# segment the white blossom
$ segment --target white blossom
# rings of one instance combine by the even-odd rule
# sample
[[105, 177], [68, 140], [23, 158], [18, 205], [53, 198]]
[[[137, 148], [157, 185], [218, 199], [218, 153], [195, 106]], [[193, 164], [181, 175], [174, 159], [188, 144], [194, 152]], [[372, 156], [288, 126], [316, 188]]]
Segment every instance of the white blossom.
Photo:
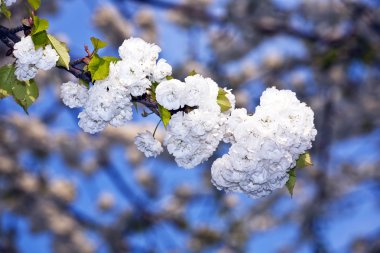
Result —
[[216, 112], [220, 111], [220, 107], [217, 103], [217, 99], [219, 88], [217, 84], [210, 78], [205, 78], [198, 74], [193, 76], [189, 76], [185, 78], [186, 87], [184, 92], [185, 96], [183, 99], [185, 104], [189, 106], [197, 106], [199, 109], [207, 111], [216, 111]]
[[229, 116], [227, 121], [225, 125], [225, 131], [223, 139], [223, 141], [227, 143], [231, 143], [235, 142], [234, 133], [235, 132], [237, 127], [248, 119], [247, 110], [244, 108], [240, 108], [232, 111], [230, 116]]
[[91, 118], [95, 120], [109, 121], [118, 114], [117, 110], [118, 106], [117, 101], [115, 101], [115, 98], [121, 100], [121, 99], [112, 88], [112, 84], [107, 81], [99, 81], [94, 84], [89, 90], [89, 96], [87, 101], [84, 107], [84, 109]]
[[169, 153], [173, 155], [178, 165], [185, 168], [192, 168], [205, 161], [213, 154], [223, 136], [223, 125], [226, 119], [220, 115], [213, 112], [202, 111], [197, 108], [189, 113], [178, 112], [173, 115], [169, 123], [165, 138], [164, 143]]
[[13, 53], [19, 63], [24, 64], [36, 64], [41, 58], [43, 54], [43, 50], [44, 49], [40, 48], [36, 50], [33, 42], [31, 36], [27, 36], [27, 37], [20, 38], [22, 39], [14, 45], [14, 49]]
[[117, 127], [125, 125], [128, 121], [132, 120], [133, 114], [133, 112], [131, 104], [125, 105], [120, 111], [110, 122], [111, 125]]
[[146, 157], [150, 157], [154, 156], [155, 157], [160, 154], [163, 150], [162, 146], [160, 142], [154, 138], [152, 133], [148, 131], [145, 132], [141, 133], [140, 133], [136, 136], [135, 141], [135, 143], [137, 147], [137, 149], [144, 153]]
[[152, 73], [153, 70], [156, 64], [157, 58], [158, 60], [158, 55], [161, 50], [157, 45], [148, 43], [140, 38], [131, 38], [124, 41], [122, 45], [119, 48], [119, 54], [123, 61], [128, 62], [132, 62], [137, 63], [142, 71], [146, 73]]
[[43, 54], [39, 61], [37, 62], [36, 67], [38, 68], [46, 71], [49, 70], [55, 66], [59, 58], [59, 57], [55, 49], [52, 48], [51, 45], [48, 45], [44, 48], [43, 53]]
[[142, 71], [139, 64], [132, 61], [123, 61], [125, 60], [110, 65], [110, 79], [125, 87], [132, 96], [140, 96], [146, 93], [146, 89], [150, 87], [151, 83], [147, 77], [150, 74]]
[[169, 110], [174, 110], [178, 109], [184, 105], [183, 103], [183, 99], [185, 90], [185, 84], [182, 82], [176, 79], [170, 79], [172, 80], [167, 80], [160, 83], [156, 88], [156, 99], [158, 103], [164, 107]]
[[59, 58], [57, 52], [49, 45], [46, 46], [45, 49], [41, 48], [35, 49], [35, 46], [30, 35], [26, 37], [22, 38], [19, 42], [14, 45], [14, 49], [13, 53], [16, 59], [16, 69], [15, 74], [18, 80], [25, 81], [29, 80], [35, 77], [39, 69], [48, 70], [55, 66]]
[[313, 113], [311, 109], [297, 99], [294, 93], [290, 91], [280, 91], [274, 88], [270, 88], [265, 91], [260, 100], [260, 104], [256, 109], [256, 113], [252, 116], [247, 116], [245, 109], [238, 109], [233, 111], [226, 125], [226, 134], [232, 145], [228, 153], [215, 161], [212, 167], [212, 182], [219, 189], [223, 189], [229, 192], [244, 192], [255, 198], [265, 196], [269, 194], [274, 190], [283, 187], [288, 179], [288, 171], [295, 166], [296, 161], [301, 154], [311, 147], [311, 143], [315, 138], [316, 132], [313, 121]]
[[130, 100], [130, 95], [127, 89], [108, 77], [107, 79], [95, 82], [95, 84], [88, 90], [88, 98], [84, 106], [84, 111], [85, 116], [83, 116], [85, 122], [89, 121], [88, 124], [83, 123], [79, 126], [85, 131], [91, 133], [99, 132], [100, 131], [109, 124], [116, 126], [122, 126], [132, 119], [132, 104]]
[[83, 129], [85, 132], [93, 134], [99, 132], [104, 129], [107, 125], [107, 122], [100, 120], [94, 120], [90, 117], [89, 116], [86, 111], [81, 111], [83, 112], [79, 113], [78, 118], [80, 119], [78, 123], [79, 127]]
[[18, 80], [23, 81], [27, 81], [34, 78], [36, 75], [38, 71], [38, 70], [34, 65], [28, 64], [23, 64], [16, 60], [16, 64], [15, 75]]
[[153, 72], [153, 76], [152, 80], [159, 83], [163, 81], [166, 77], [171, 75], [172, 73], [172, 67], [164, 59], [160, 59], [157, 63], [155, 67]]
[[88, 89], [83, 85], [73, 82], [70, 81], [61, 85], [61, 98], [64, 104], [69, 107], [72, 108], [83, 107], [86, 102], [88, 98]]

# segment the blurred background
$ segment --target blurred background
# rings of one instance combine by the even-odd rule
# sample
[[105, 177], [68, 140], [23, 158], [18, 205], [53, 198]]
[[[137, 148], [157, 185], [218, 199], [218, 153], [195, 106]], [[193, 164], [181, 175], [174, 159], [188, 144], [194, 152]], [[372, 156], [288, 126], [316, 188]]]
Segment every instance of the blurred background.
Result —
[[[215, 79], [220, 86], [231, 87], [237, 97], [238, 107], [245, 107], [253, 113], [262, 91], [271, 86], [295, 91], [299, 99], [311, 106], [315, 113], [318, 133], [312, 152], [314, 166], [299, 171], [293, 199], [284, 188], [263, 199], [254, 200], [242, 195], [219, 192], [210, 184], [210, 168], [213, 160], [229, 148], [222, 145], [211, 160], [192, 170], [178, 168], [167, 152], [156, 159], [146, 159], [133, 145], [134, 135], [146, 129], [153, 130], [159, 119], [153, 115], [145, 119], [136, 113], [133, 122], [122, 128], [108, 128], [99, 135], [88, 135], [77, 127], [77, 111], [65, 107], [59, 99], [59, 84], [72, 80], [72, 76], [58, 70], [38, 74], [40, 97], [27, 116], [11, 98], [0, 100], [0, 252], [79, 253], [134, 252], [290, 252], [380, 252], [380, 68], [380, 2], [376, 0], [101, 0], [42, 0], [42, 8], [38, 13], [50, 21], [50, 31], [69, 44], [73, 60], [85, 55], [83, 46], [90, 43], [90, 37], [95, 36], [109, 42], [111, 46], [101, 52], [105, 55], [117, 55], [117, 48], [125, 39], [135, 35], [162, 47], [161, 56], [174, 66], [174, 77], [183, 78], [192, 70]], [[0, 19], [3, 26], [16, 26], [26, 14], [22, 1], [18, 0], [11, 20]], [[6, 48], [0, 45], [1, 65], [13, 59], [4, 57]], [[164, 129], [159, 128], [157, 137], [162, 138]]]

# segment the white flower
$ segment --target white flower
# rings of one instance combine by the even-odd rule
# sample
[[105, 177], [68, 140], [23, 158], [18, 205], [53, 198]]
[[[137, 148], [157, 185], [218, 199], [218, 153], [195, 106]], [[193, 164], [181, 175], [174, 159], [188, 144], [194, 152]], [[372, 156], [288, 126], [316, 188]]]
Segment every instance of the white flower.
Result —
[[79, 120], [78, 124], [85, 132], [93, 134], [101, 131], [106, 127], [107, 123], [107, 122], [100, 120], [94, 120], [85, 112], [87, 111], [82, 111], [78, 116]]
[[16, 66], [15, 75], [18, 80], [23, 81], [27, 81], [34, 78], [36, 75], [38, 71], [38, 70], [34, 65], [28, 64], [23, 64], [16, 60]]
[[41, 58], [43, 54], [43, 50], [44, 49], [40, 48], [36, 50], [33, 42], [31, 36], [26, 36], [28, 37], [23, 37], [19, 42], [14, 45], [14, 49], [13, 53], [16, 58], [20, 64], [36, 64]]
[[101, 81], [97, 81], [89, 90], [89, 96], [84, 108], [89, 116], [94, 120], [111, 121], [114, 117], [118, 115], [123, 108], [130, 105], [129, 96], [123, 88], [116, 85], [109, 79], [106, 79]]
[[43, 51], [43, 54], [40, 60], [37, 62], [36, 67], [38, 68], [46, 71], [49, 70], [55, 66], [57, 61], [58, 61], [59, 57], [55, 49], [52, 48], [51, 45], [47, 45]]
[[157, 63], [156, 67], [154, 68], [153, 75], [153, 81], [158, 82], [158, 83], [164, 80], [165, 80], [166, 77], [171, 75], [172, 73], [172, 67], [164, 59], [160, 59]]
[[4, 0], [5, 5], [8, 7], [9, 7], [15, 3], [17, 1], [15, 0]]
[[178, 109], [184, 105], [183, 102], [184, 93], [185, 89], [185, 84], [182, 82], [176, 79], [171, 79], [173, 80], [167, 80], [162, 82], [157, 86], [156, 91], [156, 99], [158, 103], [164, 107], [169, 110], [174, 110]]
[[149, 74], [146, 73], [141, 69], [139, 64], [132, 61], [123, 61], [125, 60], [117, 62], [116, 64], [111, 63], [110, 68], [110, 73], [109, 78], [115, 82], [126, 88], [131, 95], [136, 97], [142, 95], [146, 93], [146, 89], [150, 87], [151, 83], [147, 77]]
[[135, 139], [135, 143], [137, 147], [137, 149], [144, 153], [146, 157], [150, 157], [154, 156], [155, 157], [160, 154], [163, 150], [161, 143], [153, 137], [152, 133], [148, 131], [146, 131], [146, 132], [138, 134]]
[[132, 105], [130, 104], [121, 109], [120, 111], [110, 122], [111, 125], [117, 127], [125, 125], [128, 121], [132, 120], [133, 114]]
[[35, 77], [39, 69], [48, 70], [55, 66], [59, 58], [57, 53], [49, 44], [44, 48], [46, 49], [38, 48], [37, 51], [30, 35], [26, 37], [22, 38], [19, 42], [14, 45], [14, 49], [13, 53], [16, 58], [16, 69], [15, 74], [18, 80], [25, 81], [29, 80]]
[[157, 58], [158, 60], [158, 55], [161, 50], [157, 45], [148, 43], [143, 40], [139, 38], [131, 38], [124, 41], [122, 45], [119, 48], [119, 54], [122, 59], [127, 62], [133, 62], [139, 64], [142, 71], [146, 73], [152, 73], [153, 70], [156, 64]]
[[225, 117], [222, 116], [213, 112], [202, 111], [197, 108], [189, 113], [178, 112], [173, 115], [169, 123], [164, 142], [169, 153], [173, 155], [178, 165], [185, 168], [192, 168], [205, 161], [213, 154], [223, 136], [223, 125], [225, 121]]
[[314, 124], [314, 113], [305, 103], [301, 103], [297, 98], [295, 93], [290, 91], [284, 90], [280, 91], [273, 87], [264, 91], [260, 99], [260, 105], [256, 109], [255, 116], [261, 120], [268, 128], [272, 128], [277, 139], [280, 144], [286, 146], [292, 154], [295, 159], [301, 154], [312, 147], [312, 140], [313, 142], [317, 133]]
[[88, 98], [88, 89], [83, 85], [76, 83], [70, 81], [61, 85], [61, 97], [64, 104], [70, 108], [83, 107], [86, 102]]
[[111, 79], [107, 78], [107, 79], [95, 82], [95, 84], [88, 90], [88, 98], [84, 106], [83, 117], [85, 123], [81, 123], [80, 126], [83, 130], [90, 133], [94, 133], [102, 130], [106, 125], [110, 124], [114, 126], [122, 126], [132, 119], [132, 106], [130, 94], [129, 94], [127, 89]]
[[186, 87], [185, 90], [184, 104], [191, 106], [199, 106], [197, 107], [202, 110], [213, 111], [217, 112], [221, 110], [217, 103], [217, 99], [219, 88], [217, 84], [210, 78], [205, 78], [198, 74], [193, 76], [189, 76], [185, 78]]
[[225, 125], [225, 131], [223, 139], [224, 142], [229, 143], [235, 142], [234, 134], [235, 130], [237, 127], [248, 119], [247, 110], [244, 108], [240, 108], [232, 111], [230, 116], [229, 116], [227, 121]]
[[274, 190], [283, 187], [288, 179], [288, 171], [295, 166], [296, 161], [301, 154], [311, 147], [311, 142], [315, 139], [316, 132], [313, 121], [313, 113], [311, 109], [297, 99], [294, 93], [289, 91], [280, 91], [274, 88], [265, 90], [260, 100], [260, 104], [256, 109], [256, 113], [252, 116], [246, 115], [245, 109], [237, 109], [231, 112], [231, 116], [227, 122], [225, 137], [233, 143], [228, 153], [221, 158], [216, 160], [212, 167], [212, 182], [219, 189], [223, 189], [227, 191], [244, 192], [252, 197], [256, 198], [268, 195]]

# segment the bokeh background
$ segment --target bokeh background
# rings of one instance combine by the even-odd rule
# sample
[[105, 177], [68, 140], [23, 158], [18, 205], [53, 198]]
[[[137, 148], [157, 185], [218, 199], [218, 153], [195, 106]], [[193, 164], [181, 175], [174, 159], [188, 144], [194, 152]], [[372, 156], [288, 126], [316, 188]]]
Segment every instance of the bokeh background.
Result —
[[[237, 97], [238, 107], [245, 107], [253, 113], [262, 91], [269, 86], [292, 90], [314, 110], [318, 135], [311, 152], [315, 165], [299, 171], [293, 199], [284, 188], [263, 199], [254, 200], [240, 194], [227, 194], [216, 190], [210, 183], [210, 167], [214, 159], [229, 148], [222, 145], [211, 160], [192, 170], [178, 168], [167, 152], [156, 159], [146, 159], [133, 145], [134, 135], [146, 129], [153, 130], [158, 120], [154, 115], [144, 119], [137, 112], [133, 122], [122, 128], [108, 128], [99, 135], [88, 135], [77, 127], [77, 111], [64, 107], [59, 97], [59, 85], [74, 78], [59, 70], [39, 74], [40, 97], [27, 116], [11, 98], [0, 101], [0, 253], [27, 253], [186, 252], [300, 252], [380, 252], [380, 4], [378, 0], [98, 0], [42, 0], [42, 8], [38, 14], [50, 20], [50, 31], [68, 43], [73, 60], [85, 56], [83, 46], [90, 43], [90, 37], [95, 36], [109, 42], [111, 46], [101, 52], [105, 55], [117, 55], [117, 48], [126, 37], [137, 36], [158, 44], [162, 49], [161, 56], [174, 66], [174, 77], [183, 78], [192, 70], [213, 78], [222, 86], [232, 88]], [[11, 20], [0, 19], [4, 26], [16, 26], [26, 14], [22, 1], [18, 0]], [[4, 57], [6, 48], [0, 45], [1, 65], [13, 59]], [[159, 128], [157, 137], [162, 138], [164, 129]]]

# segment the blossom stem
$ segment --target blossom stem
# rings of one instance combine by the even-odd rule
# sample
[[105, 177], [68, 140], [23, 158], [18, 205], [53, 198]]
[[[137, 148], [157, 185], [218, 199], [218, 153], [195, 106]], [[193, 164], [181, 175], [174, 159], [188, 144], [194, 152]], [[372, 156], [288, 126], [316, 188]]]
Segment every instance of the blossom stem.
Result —
[[158, 128], [158, 127], [162, 121], [161, 118], [160, 120], [157, 124], [155, 128], [153, 133], [153, 137], [155, 137], [156, 132]]

